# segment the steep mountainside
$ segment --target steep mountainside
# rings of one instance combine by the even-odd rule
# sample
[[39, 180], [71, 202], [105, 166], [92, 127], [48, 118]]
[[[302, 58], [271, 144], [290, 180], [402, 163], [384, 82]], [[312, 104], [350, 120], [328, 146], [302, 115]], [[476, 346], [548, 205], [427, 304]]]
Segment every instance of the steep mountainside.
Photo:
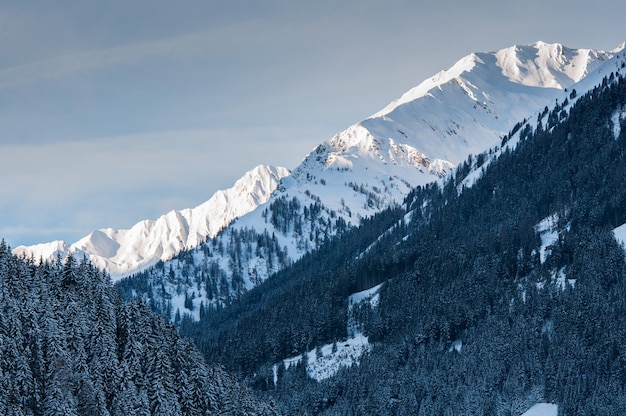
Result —
[[149, 266], [160, 260], [168, 260], [183, 250], [196, 247], [208, 237], [213, 237], [235, 219], [253, 210], [268, 200], [281, 178], [290, 174], [287, 169], [268, 166], [258, 166], [239, 179], [232, 188], [216, 192], [209, 200], [195, 208], [170, 212], [154, 221], [146, 220], [138, 223], [128, 230], [103, 229], [95, 231], [73, 244], [60, 241], [28, 247], [21, 246], [12, 250], [16, 254], [36, 259], [55, 260], [58, 255], [63, 259], [69, 252], [80, 258], [84, 255], [98, 267], [109, 272], [115, 279]]
[[290, 175], [283, 178], [268, 202], [234, 222], [218, 236], [164, 264], [159, 264], [123, 283], [128, 296], [145, 296], [154, 300], [157, 309], [176, 318], [176, 312], [198, 318], [209, 305], [224, 303], [233, 296], [248, 290], [311, 250], [315, 249], [334, 235], [361, 223], [362, 219], [401, 202], [412, 188], [442, 178], [472, 153], [477, 153], [499, 142], [515, 125], [563, 97], [565, 90], [606, 64], [619, 49], [611, 52], [571, 49], [558, 45], [539, 42], [528, 46], [518, 46], [491, 53], [471, 54], [413, 89], [372, 117], [352, 126], [316, 147]]
[[622, 323], [626, 308], [626, 256], [616, 237], [622, 238], [626, 216], [626, 57], [622, 51], [548, 108], [516, 126], [496, 146], [465, 161], [446, 180], [413, 189], [402, 206], [386, 210], [307, 255], [220, 310], [206, 316], [199, 322], [183, 319], [179, 330], [192, 337], [209, 358], [250, 377], [257, 392], [275, 397], [287, 413], [433, 415], [456, 414], [481, 415], [518, 415], [543, 409], [565, 415], [626, 413], [626, 328]]

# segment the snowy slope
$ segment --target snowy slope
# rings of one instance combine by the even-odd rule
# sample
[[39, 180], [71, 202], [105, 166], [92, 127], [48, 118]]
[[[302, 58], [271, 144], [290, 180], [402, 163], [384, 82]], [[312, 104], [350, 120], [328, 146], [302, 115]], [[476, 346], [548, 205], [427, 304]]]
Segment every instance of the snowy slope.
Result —
[[538, 403], [522, 415], [520, 416], [558, 416], [558, 405], [554, 404], [546, 403]]
[[[174, 317], [177, 311], [197, 319], [203, 306], [225, 302], [228, 297], [251, 288], [347, 227], [359, 224], [360, 220], [390, 206], [399, 205], [411, 187], [432, 182], [445, 176], [470, 155], [495, 147], [516, 123], [529, 119], [569, 94], [566, 90], [576, 85], [583, 92], [585, 76], [613, 71], [617, 61], [612, 59], [624, 46], [609, 52], [567, 48], [561, 45], [538, 42], [532, 45], [513, 47], [494, 52], [471, 54], [457, 62], [453, 67], [430, 78], [364, 121], [351, 126], [315, 148], [290, 175], [283, 178], [268, 201], [235, 221], [215, 238], [179, 259], [174, 259], [158, 270], [152, 268], [145, 277], [155, 287], [165, 288], [166, 296], [154, 289], [153, 293], [140, 295], [155, 299]], [[182, 301], [192, 299], [193, 307], [181, 309]], [[595, 75], [588, 88], [599, 83]]]
[[110, 272], [113, 277], [125, 275], [146, 267], [160, 260], [167, 260], [185, 249], [196, 247], [208, 237], [213, 237], [234, 219], [251, 211], [268, 199], [281, 178], [289, 174], [288, 169], [265, 166], [258, 166], [239, 179], [231, 189], [217, 191], [209, 200], [195, 208], [171, 211], [154, 221], [149, 220], [141, 221], [128, 230], [117, 230], [110, 228], [97, 230], [71, 245], [61, 241], [27, 247], [21, 246], [14, 249], [14, 253], [35, 258], [54, 259], [59, 255], [63, 258], [70, 252], [80, 255], [86, 254], [95, 265]]
[[551, 105], [562, 90], [570, 87], [605, 62], [614, 52], [569, 49], [559, 44], [549, 44], [539, 42], [528, 46], [515, 46], [495, 52], [472, 54], [460, 60], [450, 69], [439, 73], [410, 91], [361, 124], [379, 139], [387, 137], [417, 148], [431, 161], [442, 160], [456, 165], [464, 159], [467, 154], [483, 151], [494, 142], [494, 136], [504, 134], [516, 123], [546, 105]]
[[[529, 117], [564, 95], [564, 90], [605, 64], [619, 49], [609, 52], [567, 48], [561, 45], [540, 42], [527, 46], [517, 46], [490, 53], [471, 54], [457, 62], [451, 69], [444, 71], [425, 81], [366, 120], [351, 126], [315, 148], [289, 176], [283, 179], [271, 201], [277, 198], [297, 198], [304, 206], [318, 201], [335, 215], [354, 225], [358, 224], [359, 220], [391, 205], [401, 203], [410, 188], [431, 182], [449, 173], [470, 154], [476, 154], [498, 143], [510, 130], [515, 123]], [[265, 229], [267, 225], [258, 209], [239, 220], [232, 226]], [[291, 258], [297, 258], [303, 254], [300, 244], [287, 233], [278, 233], [286, 236], [280, 241], [288, 248]]]
[[[15, 253], [48, 259], [69, 252], [86, 253], [95, 264], [106, 269], [115, 277], [128, 275], [175, 256], [183, 250], [195, 249], [182, 260], [174, 259], [161, 269], [149, 271], [151, 283], [163, 283], [171, 303], [177, 304], [195, 294], [192, 304], [199, 306], [205, 299], [211, 303], [252, 287], [347, 227], [359, 224], [360, 220], [390, 206], [400, 204], [411, 187], [427, 184], [446, 175], [469, 156], [498, 144], [516, 123], [529, 118], [566, 95], [564, 91], [591, 74], [601, 74], [603, 69], [624, 46], [608, 52], [567, 48], [561, 45], [538, 42], [528, 46], [515, 46], [494, 52], [470, 54], [457, 62], [453, 67], [426, 80], [369, 118], [351, 126], [315, 148], [290, 175], [285, 169], [260, 167], [250, 172], [230, 190], [221, 192], [197, 208], [171, 212], [155, 221], [142, 221], [129, 230], [101, 229], [71, 245], [61, 242], [15, 249]], [[190, 314], [197, 317], [199, 312], [196, 308]], [[589, 88], [597, 83], [593, 76]]]
[[[423, 82], [369, 118], [350, 127], [316, 148], [290, 176], [296, 182], [287, 187], [293, 189], [311, 187], [313, 178], [324, 179], [328, 186], [340, 186], [351, 183], [366, 183], [366, 187], [371, 190], [376, 187], [385, 191], [376, 192], [384, 205], [401, 200], [408, 186], [425, 184], [448, 173], [468, 156], [482, 151], [494, 144], [518, 122], [546, 106], [550, 106], [568, 88], [605, 63], [615, 52], [570, 49], [557, 44], [539, 42], [528, 46], [516, 46], [495, 52], [471, 54], [457, 62], [453, 67]], [[349, 204], [345, 189], [328, 198], [323, 198], [326, 205], [343, 206], [336, 201], [342, 197], [351, 210], [363, 213], [358, 204]]]

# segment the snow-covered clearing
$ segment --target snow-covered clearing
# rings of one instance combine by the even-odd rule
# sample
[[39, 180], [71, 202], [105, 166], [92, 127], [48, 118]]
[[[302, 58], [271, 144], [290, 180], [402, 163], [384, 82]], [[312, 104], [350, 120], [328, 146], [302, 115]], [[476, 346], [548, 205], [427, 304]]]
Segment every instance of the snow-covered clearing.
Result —
[[621, 244], [626, 247], [626, 224], [624, 224], [614, 229], [613, 232], [617, 241]]
[[359, 292], [353, 294], [349, 296], [348, 300], [349, 308], [350, 309], [355, 305], [360, 303], [366, 300], [370, 302], [371, 306], [373, 307], [378, 305], [378, 293], [381, 288], [383, 284], [383, 283], [366, 290]]
[[[361, 325], [353, 315], [353, 308], [366, 302], [372, 308], [377, 306], [379, 302], [379, 292], [384, 282], [367, 290], [355, 293], [348, 297], [348, 308], [347, 339], [320, 347], [307, 352], [306, 370], [309, 377], [319, 381], [332, 377], [343, 367], [350, 367], [354, 364], [358, 365], [363, 354], [368, 352], [371, 348], [368, 339], [361, 331]], [[283, 365], [287, 370], [292, 366], [296, 365], [302, 361], [303, 356], [299, 355], [283, 360]], [[278, 383], [278, 365], [274, 365], [274, 383]]]
[[[324, 380], [334, 376], [342, 367], [350, 367], [355, 364], [359, 364], [361, 356], [372, 348], [367, 339], [362, 333], [358, 333], [344, 341], [339, 341], [334, 344], [328, 344], [318, 349], [307, 352], [307, 365], [306, 369], [308, 376], [318, 381]], [[301, 355], [284, 360], [283, 362], [285, 369], [289, 369], [292, 365], [296, 365], [303, 359]], [[333, 353], [333, 345], [336, 345], [336, 351]], [[277, 376], [274, 381], [277, 382]]]
[[558, 405], [549, 403], [538, 403], [520, 416], [558, 416]]
[[623, 121], [626, 116], [626, 112], [623, 108], [618, 108], [613, 114], [612, 113], [611, 122], [613, 130], [613, 134], [616, 141], [618, 139], [621, 133], [621, 125], [622, 119]]
[[540, 250], [540, 260], [543, 264], [550, 253], [550, 246], [554, 244], [558, 239], [559, 236], [557, 228], [558, 219], [558, 215], [554, 214], [539, 222], [535, 227], [535, 231], [540, 234], [542, 244]]

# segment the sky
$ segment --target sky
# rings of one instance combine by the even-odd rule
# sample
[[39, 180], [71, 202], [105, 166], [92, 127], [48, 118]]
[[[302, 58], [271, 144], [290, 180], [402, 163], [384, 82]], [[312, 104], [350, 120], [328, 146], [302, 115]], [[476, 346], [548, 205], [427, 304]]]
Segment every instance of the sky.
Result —
[[293, 169], [319, 143], [377, 111], [409, 89], [472, 52], [486, 52], [537, 41], [558, 42], [573, 48], [613, 49], [626, 40], [623, 22], [626, 5], [621, 1], [597, 0], [593, 2], [532, 0], [513, 2], [479, 1], [350, 0], [334, 1], [267, 0], [263, 1], [165, 0], [16, 0], [0, 1], [0, 167], [4, 177], [0, 191], [0, 234], [12, 247], [61, 240], [71, 243], [99, 228], [127, 228], [144, 219], [154, 219], [171, 210], [195, 207], [208, 199], [216, 190], [228, 188], [247, 171], [262, 163]]

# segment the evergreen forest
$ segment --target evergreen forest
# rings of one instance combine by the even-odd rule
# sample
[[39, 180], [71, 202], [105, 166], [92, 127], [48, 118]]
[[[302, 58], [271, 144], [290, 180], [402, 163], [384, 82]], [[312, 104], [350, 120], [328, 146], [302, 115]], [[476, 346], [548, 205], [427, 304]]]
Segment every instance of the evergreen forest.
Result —
[[276, 415], [273, 405], [259, 402], [250, 391], [218, 365], [207, 365], [191, 340], [181, 338], [169, 320], [155, 316], [147, 305], [137, 302], [125, 303], [111, 284], [109, 276], [85, 261], [77, 261], [70, 255], [63, 262], [36, 264], [31, 260], [20, 259], [11, 254], [3, 240], [0, 245], [0, 414], [8, 416], [60, 416], [197, 415], [220, 414], [245, 415]]

